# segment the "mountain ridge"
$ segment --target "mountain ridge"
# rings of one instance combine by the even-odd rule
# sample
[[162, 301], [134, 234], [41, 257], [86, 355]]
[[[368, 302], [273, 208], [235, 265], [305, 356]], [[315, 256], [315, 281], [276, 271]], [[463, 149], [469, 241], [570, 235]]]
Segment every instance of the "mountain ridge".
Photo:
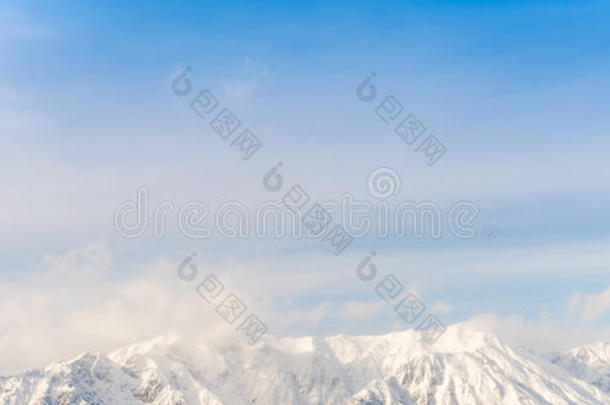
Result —
[[348, 404], [352, 405], [435, 404], [610, 404], [610, 343], [600, 343], [578, 347], [565, 352], [540, 354], [520, 348], [512, 349], [492, 334], [455, 324], [432, 345], [428, 345], [420, 333], [412, 330], [376, 336], [345, 336], [282, 338], [268, 336], [252, 347], [231, 339], [216, 345], [193, 343], [174, 335], [162, 336], [106, 353], [84, 353], [70, 360], [58, 362], [9, 377], [0, 377], [0, 404], [93, 404], [199, 404], [222, 405], [251, 404]]

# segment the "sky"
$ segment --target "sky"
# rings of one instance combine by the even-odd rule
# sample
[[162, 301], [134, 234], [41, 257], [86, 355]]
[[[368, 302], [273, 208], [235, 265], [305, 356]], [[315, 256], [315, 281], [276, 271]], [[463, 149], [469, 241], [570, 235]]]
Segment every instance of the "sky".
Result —
[[[391, 273], [444, 323], [471, 322], [506, 336], [562, 346], [608, 340], [610, 328], [610, 196], [608, 95], [610, 88], [610, 5], [599, 2], [430, 2], [156, 2], [104, 3], [5, 1], [0, 3], [0, 207], [0, 375], [42, 365], [84, 350], [105, 350], [163, 333], [191, 333], [197, 336], [219, 336], [232, 331], [176, 272], [177, 265], [194, 250], [201, 275], [214, 273], [236, 292], [268, 326], [270, 335], [378, 334], [409, 328], [374, 291], [380, 279]], [[475, 238], [457, 239], [444, 224], [441, 238], [368, 234], [358, 238], [338, 257], [326, 243], [288, 236], [229, 238], [216, 231], [205, 239], [188, 238], [180, 228], [180, 210], [195, 200], [211, 210], [203, 225], [215, 228], [215, 215], [226, 202], [240, 203], [251, 213], [282, 195], [264, 189], [262, 178], [280, 160], [287, 187], [299, 183], [316, 202], [340, 201], [346, 195], [395, 208], [402, 202], [432, 202], [443, 211], [443, 219], [454, 205], [465, 200], [477, 207]], [[264, 143], [248, 161], [191, 109], [190, 100], [206, 88]], [[391, 94], [404, 108], [403, 116], [413, 113], [448, 149], [439, 161], [430, 167], [424, 155], [402, 141], [375, 111], [380, 101]], [[147, 228], [139, 238], [125, 238], [114, 226], [114, 216], [121, 203], [135, 200], [139, 189], [147, 192]], [[380, 199], [371, 193], [368, 181], [375, 168], [391, 168], [396, 193]], [[374, 249], [379, 276], [374, 282], [359, 281], [354, 269]], [[368, 103], [357, 98], [356, 88], [373, 72], [377, 99]], [[188, 67], [192, 92], [182, 98], [172, 91], [172, 80]], [[154, 210], [165, 202], [169, 208], [161, 235], [155, 235]]]

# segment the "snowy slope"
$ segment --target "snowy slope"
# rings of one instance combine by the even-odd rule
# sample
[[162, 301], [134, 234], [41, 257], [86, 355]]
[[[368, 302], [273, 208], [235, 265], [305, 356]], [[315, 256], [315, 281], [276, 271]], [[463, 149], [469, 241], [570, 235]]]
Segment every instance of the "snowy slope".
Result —
[[84, 354], [70, 361], [58, 363], [8, 378], [0, 378], [0, 404], [283, 404], [349, 404], [353, 405], [394, 404], [610, 404], [610, 391], [608, 387], [609, 345], [594, 345], [561, 354], [541, 356], [509, 349], [493, 336], [458, 325], [452, 327], [432, 346], [425, 344], [418, 333], [410, 331], [379, 336], [347, 336], [291, 338], [267, 338], [253, 347], [227, 341], [221, 348], [188, 343], [176, 337], [162, 337], [106, 354]]
[[606, 343], [597, 343], [597, 344], [580, 347], [571, 350], [565, 353], [555, 353], [545, 356], [552, 362], [563, 368], [572, 375], [580, 379], [584, 380], [610, 394], [610, 344]]

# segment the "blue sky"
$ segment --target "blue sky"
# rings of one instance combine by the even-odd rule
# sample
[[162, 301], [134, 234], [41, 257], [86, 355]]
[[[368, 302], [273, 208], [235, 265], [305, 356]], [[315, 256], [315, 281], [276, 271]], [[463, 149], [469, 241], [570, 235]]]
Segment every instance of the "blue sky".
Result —
[[[47, 259], [102, 245], [104, 278], [119, 283], [146, 275], [150, 264], [161, 261], [170, 267], [196, 248], [208, 266], [223, 275], [261, 307], [276, 334], [379, 333], [398, 327], [390, 307], [376, 308], [373, 288], [357, 283], [352, 270], [371, 249], [378, 251], [378, 265], [415, 288], [429, 307], [440, 307], [445, 323], [464, 321], [484, 313], [504, 317], [519, 316], [534, 325], [549, 321], [563, 330], [592, 330], [593, 337], [603, 335], [610, 319], [609, 232], [610, 173], [608, 163], [610, 32], [610, 5], [599, 2], [335, 2], [331, 5], [320, 2], [177, 2], [85, 3], [60, 1], [46, 4], [25, 1], [0, 4], [0, 131], [3, 198], [0, 219], [0, 280], [16, 292], [13, 303], [30, 294], [50, 300], [43, 291], [29, 291], [32, 277], [50, 271]], [[150, 231], [138, 240], [125, 240], [112, 228], [112, 215], [119, 202], [134, 198], [139, 187], [149, 188], [152, 204], [169, 199], [179, 206], [192, 199], [215, 205], [234, 199], [252, 207], [272, 198], [261, 186], [262, 175], [280, 159], [288, 180], [302, 184], [318, 200], [338, 199], [346, 191], [367, 199], [367, 176], [375, 167], [390, 166], [401, 176], [401, 199], [436, 201], [445, 207], [461, 199], [475, 202], [481, 210], [477, 227], [489, 222], [498, 229], [495, 240], [365, 238], [354, 243], [348, 254], [336, 259], [322, 245], [289, 240], [191, 240], [176, 232], [175, 222], [163, 239], [154, 239]], [[187, 65], [193, 68], [190, 76], [195, 90], [208, 88], [265, 142], [263, 150], [245, 163], [194, 114], [186, 101], [171, 94], [170, 80]], [[361, 103], [355, 96], [355, 88], [371, 71], [376, 73], [375, 84], [381, 96], [392, 94], [448, 147], [446, 155], [432, 168], [376, 117], [373, 105]], [[347, 316], [343, 305], [360, 302], [372, 311], [372, 319]], [[57, 337], [72, 328], [62, 323], [54, 326]], [[28, 334], [28, 324], [17, 330], [11, 340]]]

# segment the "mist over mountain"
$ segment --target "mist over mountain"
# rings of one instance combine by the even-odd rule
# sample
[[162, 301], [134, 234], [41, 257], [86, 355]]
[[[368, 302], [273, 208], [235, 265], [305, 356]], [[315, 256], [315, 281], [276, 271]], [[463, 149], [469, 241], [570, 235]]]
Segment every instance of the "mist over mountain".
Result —
[[229, 340], [215, 346], [185, 340], [175, 336], [163, 336], [108, 353], [85, 353], [71, 360], [59, 362], [14, 376], [0, 378], [0, 404], [208, 404], [212, 405], [263, 404], [341, 404], [360, 405], [419, 404], [610, 404], [610, 344], [603, 343], [575, 348], [563, 353], [536, 353], [526, 348], [508, 347], [493, 335], [464, 325], [454, 325], [434, 344], [428, 345], [416, 330], [377, 336], [346, 336], [286, 338], [266, 337], [254, 346], [244, 345], [243, 341]]

